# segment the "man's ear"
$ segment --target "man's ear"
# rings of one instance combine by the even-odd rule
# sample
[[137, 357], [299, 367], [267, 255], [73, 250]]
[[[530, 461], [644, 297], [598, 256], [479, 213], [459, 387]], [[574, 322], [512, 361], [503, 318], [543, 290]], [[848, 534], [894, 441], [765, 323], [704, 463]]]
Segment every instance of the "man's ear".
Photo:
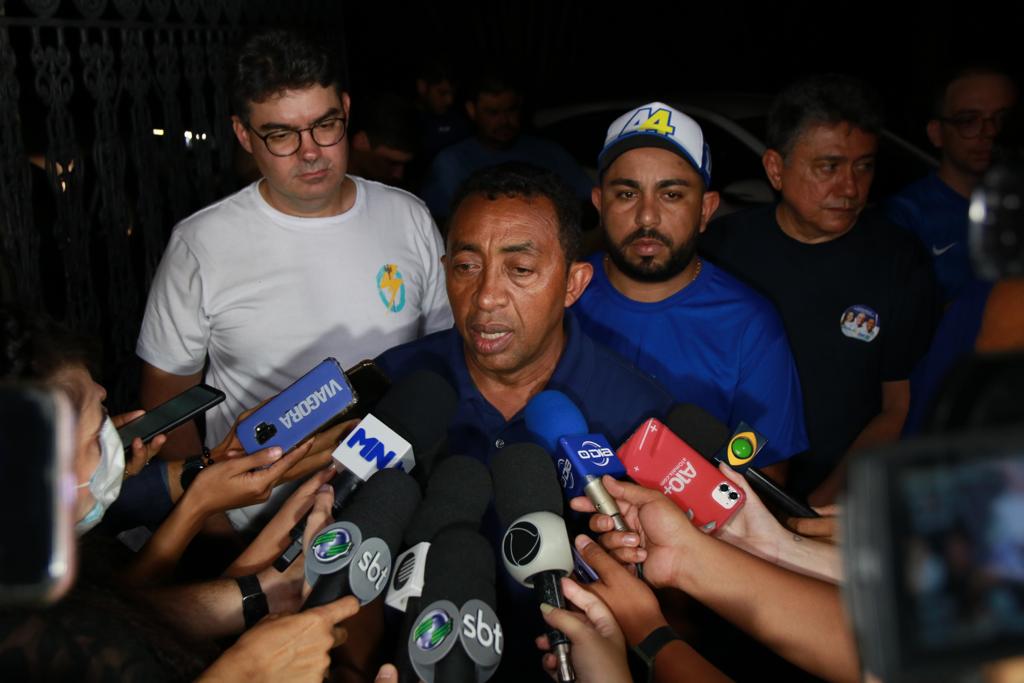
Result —
[[416, 89], [419, 96], [422, 97], [426, 95], [428, 88], [428, 84], [425, 79], [417, 78], [415, 83]]
[[567, 308], [573, 305], [581, 296], [591, 281], [593, 274], [593, 266], [589, 262], [581, 261], [570, 263], [568, 275], [565, 302], [565, 307]]
[[601, 214], [602, 206], [602, 189], [600, 185], [596, 185], [598, 186], [593, 187], [591, 193], [591, 200], [593, 205], [597, 211], [599, 216]]
[[360, 131], [351, 137], [352, 149], [360, 151], [367, 152], [371, 150], [371, 146], [370, 141], [365, 131]]
[[466, 112], [470, 120], [475, 121], [476, 119], [476, 109], [475, 102], [467, 100], [465, 103]]
[[346, 121], [346, 128], [350, 122], [351, 110], [351, 98], [347, 92], [341, 91], [339, 99], [340, 99], [342, 110], [342, 114]]
[[232, 123], [232, 128], [237, 140], [244, 150], [250, 154], [252, 154], [252, 147], [249, 130], [239, 117], [234, 115], [231, 117]]
[[926, 133], [928, 138], [932, 145], [938, 149], [942, 149], [943, 145], [943, 138], [941, 126], [941, 120], [933, 119], [926, 124]]
[[769, 181], [776, 191], [781, 191], [782, 187], [782, 175], [784, 164], [784, 160], [781, 154], [777, 151], [773, 149], [767, 149], [762, 156], [762, 163]]
[[712, 191], [706, 191], [702, 197], [701, 218], [699, 226], [699, 234], [705, 231], [707, 224], [711, 219], [720, 204], [720, 193]]

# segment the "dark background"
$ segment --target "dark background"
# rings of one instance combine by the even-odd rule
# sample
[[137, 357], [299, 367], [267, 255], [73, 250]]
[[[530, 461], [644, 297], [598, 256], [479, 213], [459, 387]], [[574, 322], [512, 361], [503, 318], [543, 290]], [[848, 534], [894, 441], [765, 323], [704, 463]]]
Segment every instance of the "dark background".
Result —
[[383, 3], [345, 3], [344, 12], [353, 94], [387, 85], [404, 88], [416, 61], [426, 55], [447, 53], [457, 63], [470, 67], [481, 59], [496, 58], [518, 66], [530, 87], [533, 108], [583, 101], [634, 98], [646, 101], [694, 91], [733, 91], [771, 93], [800, 75], [827, 70], [858, 74], [880, 89], [887, 103], [889, 127], [923, 145], [923, 109], [930, 83], [946, 65], [974, 59], [999, 62], [1020, 80], [1023, 27], [1008, 3], [937, 0], [933, 2], [762, 2], [602, 3], [525, 0], [462, 6], [451, 3], [421, 3], [399, 8]]

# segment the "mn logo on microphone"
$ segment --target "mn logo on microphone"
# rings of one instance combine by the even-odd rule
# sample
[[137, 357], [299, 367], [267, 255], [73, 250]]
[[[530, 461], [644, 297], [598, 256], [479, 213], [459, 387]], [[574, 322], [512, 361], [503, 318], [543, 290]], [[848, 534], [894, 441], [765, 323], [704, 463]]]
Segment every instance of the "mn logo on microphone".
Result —
[[444, 609], [434, 609], [427, 613], [417, 626], [414, 632], [414, 639], [418, 647], [424, 651], [431, 651], [443, 644], [454, 628], [452, 617]]
[[348, 532], [343, 529], [333, 529], [322, 534], [316, 537], [313, 542], [313, 551], [316, 558], [322, 561], [329, 561], [345, 555], [352, 549], [352, 539]]
[[515, 566], [520, 567], [527, 565], [535, 559], [539, 553], [541, 542], [539, 531], [533, 523], [523, 521], [513, 524], [507, 531], [503, 540], [503, 553], [507, 562]]

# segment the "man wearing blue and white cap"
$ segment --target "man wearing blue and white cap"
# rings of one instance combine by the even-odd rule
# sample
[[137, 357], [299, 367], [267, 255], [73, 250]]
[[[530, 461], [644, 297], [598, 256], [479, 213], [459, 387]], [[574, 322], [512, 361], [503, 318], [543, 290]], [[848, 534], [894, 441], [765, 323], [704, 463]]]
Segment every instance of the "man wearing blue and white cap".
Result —
[[599, 212], [608, 250], [593, 256], [594, 278], [574, 309], [586, 332], [622, 355], [670, 389], [675, 401], [698, 404], [734, 429], [743, 420], [765, 435], [767, 444], [754, 463], [760, 467], [782, 461], [807, 449], [800, 384], [780, 316], [767, 300], [725, 272], [699, 258], [696, 253], [697, 238], [719, 205], [719, 193], [711, 191], [711, 156], [698, 123], [664, 103], [654, 102], [626, 112], [611, 124], [598, 160], [599, 186], [593, 190], [592, 201]]

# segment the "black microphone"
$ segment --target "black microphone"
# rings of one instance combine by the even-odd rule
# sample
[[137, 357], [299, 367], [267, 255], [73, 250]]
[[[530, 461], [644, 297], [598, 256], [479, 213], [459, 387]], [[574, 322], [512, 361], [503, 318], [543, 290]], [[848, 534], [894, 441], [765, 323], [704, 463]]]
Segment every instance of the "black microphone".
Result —
[[[476, 531], [492, 497], [491, 474], [484, 465], [475, 459], [460, 455], [452, 455], [437, 464], [427, 484], [424, 497], [405, 533], [405, 544], [411, 546], [397, 558], [385, 602], [389, 606], [406, 613], [399, 633], [408, 633], [414, 626], [423, 604], [421, 599], [426, 579], [426, 565], [434, 554], [434, 538], [446, 530], [459, 528]], [[409, 660], [409, 648], [401, 641], [394, 660], [402, 681], [414, 681], [418, 679]]]
[[[562, 513], [562, 493], [552, 460], [544, 449], [534, 444], [514, 444], [504, 448], [492, 458], [491, 467], [497, 513], [506, 530], [502, 540], [502, 556], [506, 570], [520, 584], [532, 588], [539, 601], [564, 609], [566, 605], [560, 582], [561, 578], [570, 574], [574, 568], [572, 552]], [[570, 642], [560, 630], [550, 629], [547, 634], [552, 651], [558, 662], [558, 678], [561, 683], [569, 683], [576, 680], [570, 657]]]
[[488, 680], [498, 668], [504, 644], [504, 635], [494, 609], [496, 603], [494, 558], [489, 543], [476, 531], [457, 526], [444, 529], [433, 539], [427, 560], [425, 583], [421, 602], [426, 606], [418, 613], [409, 630], [405, 645], [415, 676], [427, 683], [481, 683]]
[[[704, 409], [694, 404], [681, 404], [674, 407], [663, 423], [675, 434], [706, 459], [717, 465], [721, 460], [717, 457], [731, 436], [729, 429]], [[808, 506], [794, 498], [771, 480], [752, 466], [741, 472], [760, 498], [767, 504], [793, 517], [813, 518], [821, 516]]]
[[[427, 371], [417, 371], [395, 384], [353, 430], [345, 438], [331, 456], [338, 471], [331, 483], [334, 490], [332, 517], [336, 518], [357, 488], [380, 470], [389, 467], [400, 467], [408, 472], [415, 470], [421, 483], [425, 481], [439, 452], [445, 450], [448, 424], [455, 411], [457, 398], [451, 386], [437, 374]], [[305, 522], [303, 518], [290, 530], [291, 544], [274, 563], [275, 569], [284, 573], [301, 551]]]
[[397, 552], [404, 529], [409, 524], [421, 498], [419, 485], [406, 473], [396, 468], [390, 468], [381, 471], [360, 488], [342, 515], [342, 520], [326, 527], [311, 542], [307, 550], [305, 566], [306, 578], [313, 588], [301, 609], [306, 609], [328, 603], [348, 594], [355, 595], [363, 605], [375, 599], [387, 586], [393, 558]]

